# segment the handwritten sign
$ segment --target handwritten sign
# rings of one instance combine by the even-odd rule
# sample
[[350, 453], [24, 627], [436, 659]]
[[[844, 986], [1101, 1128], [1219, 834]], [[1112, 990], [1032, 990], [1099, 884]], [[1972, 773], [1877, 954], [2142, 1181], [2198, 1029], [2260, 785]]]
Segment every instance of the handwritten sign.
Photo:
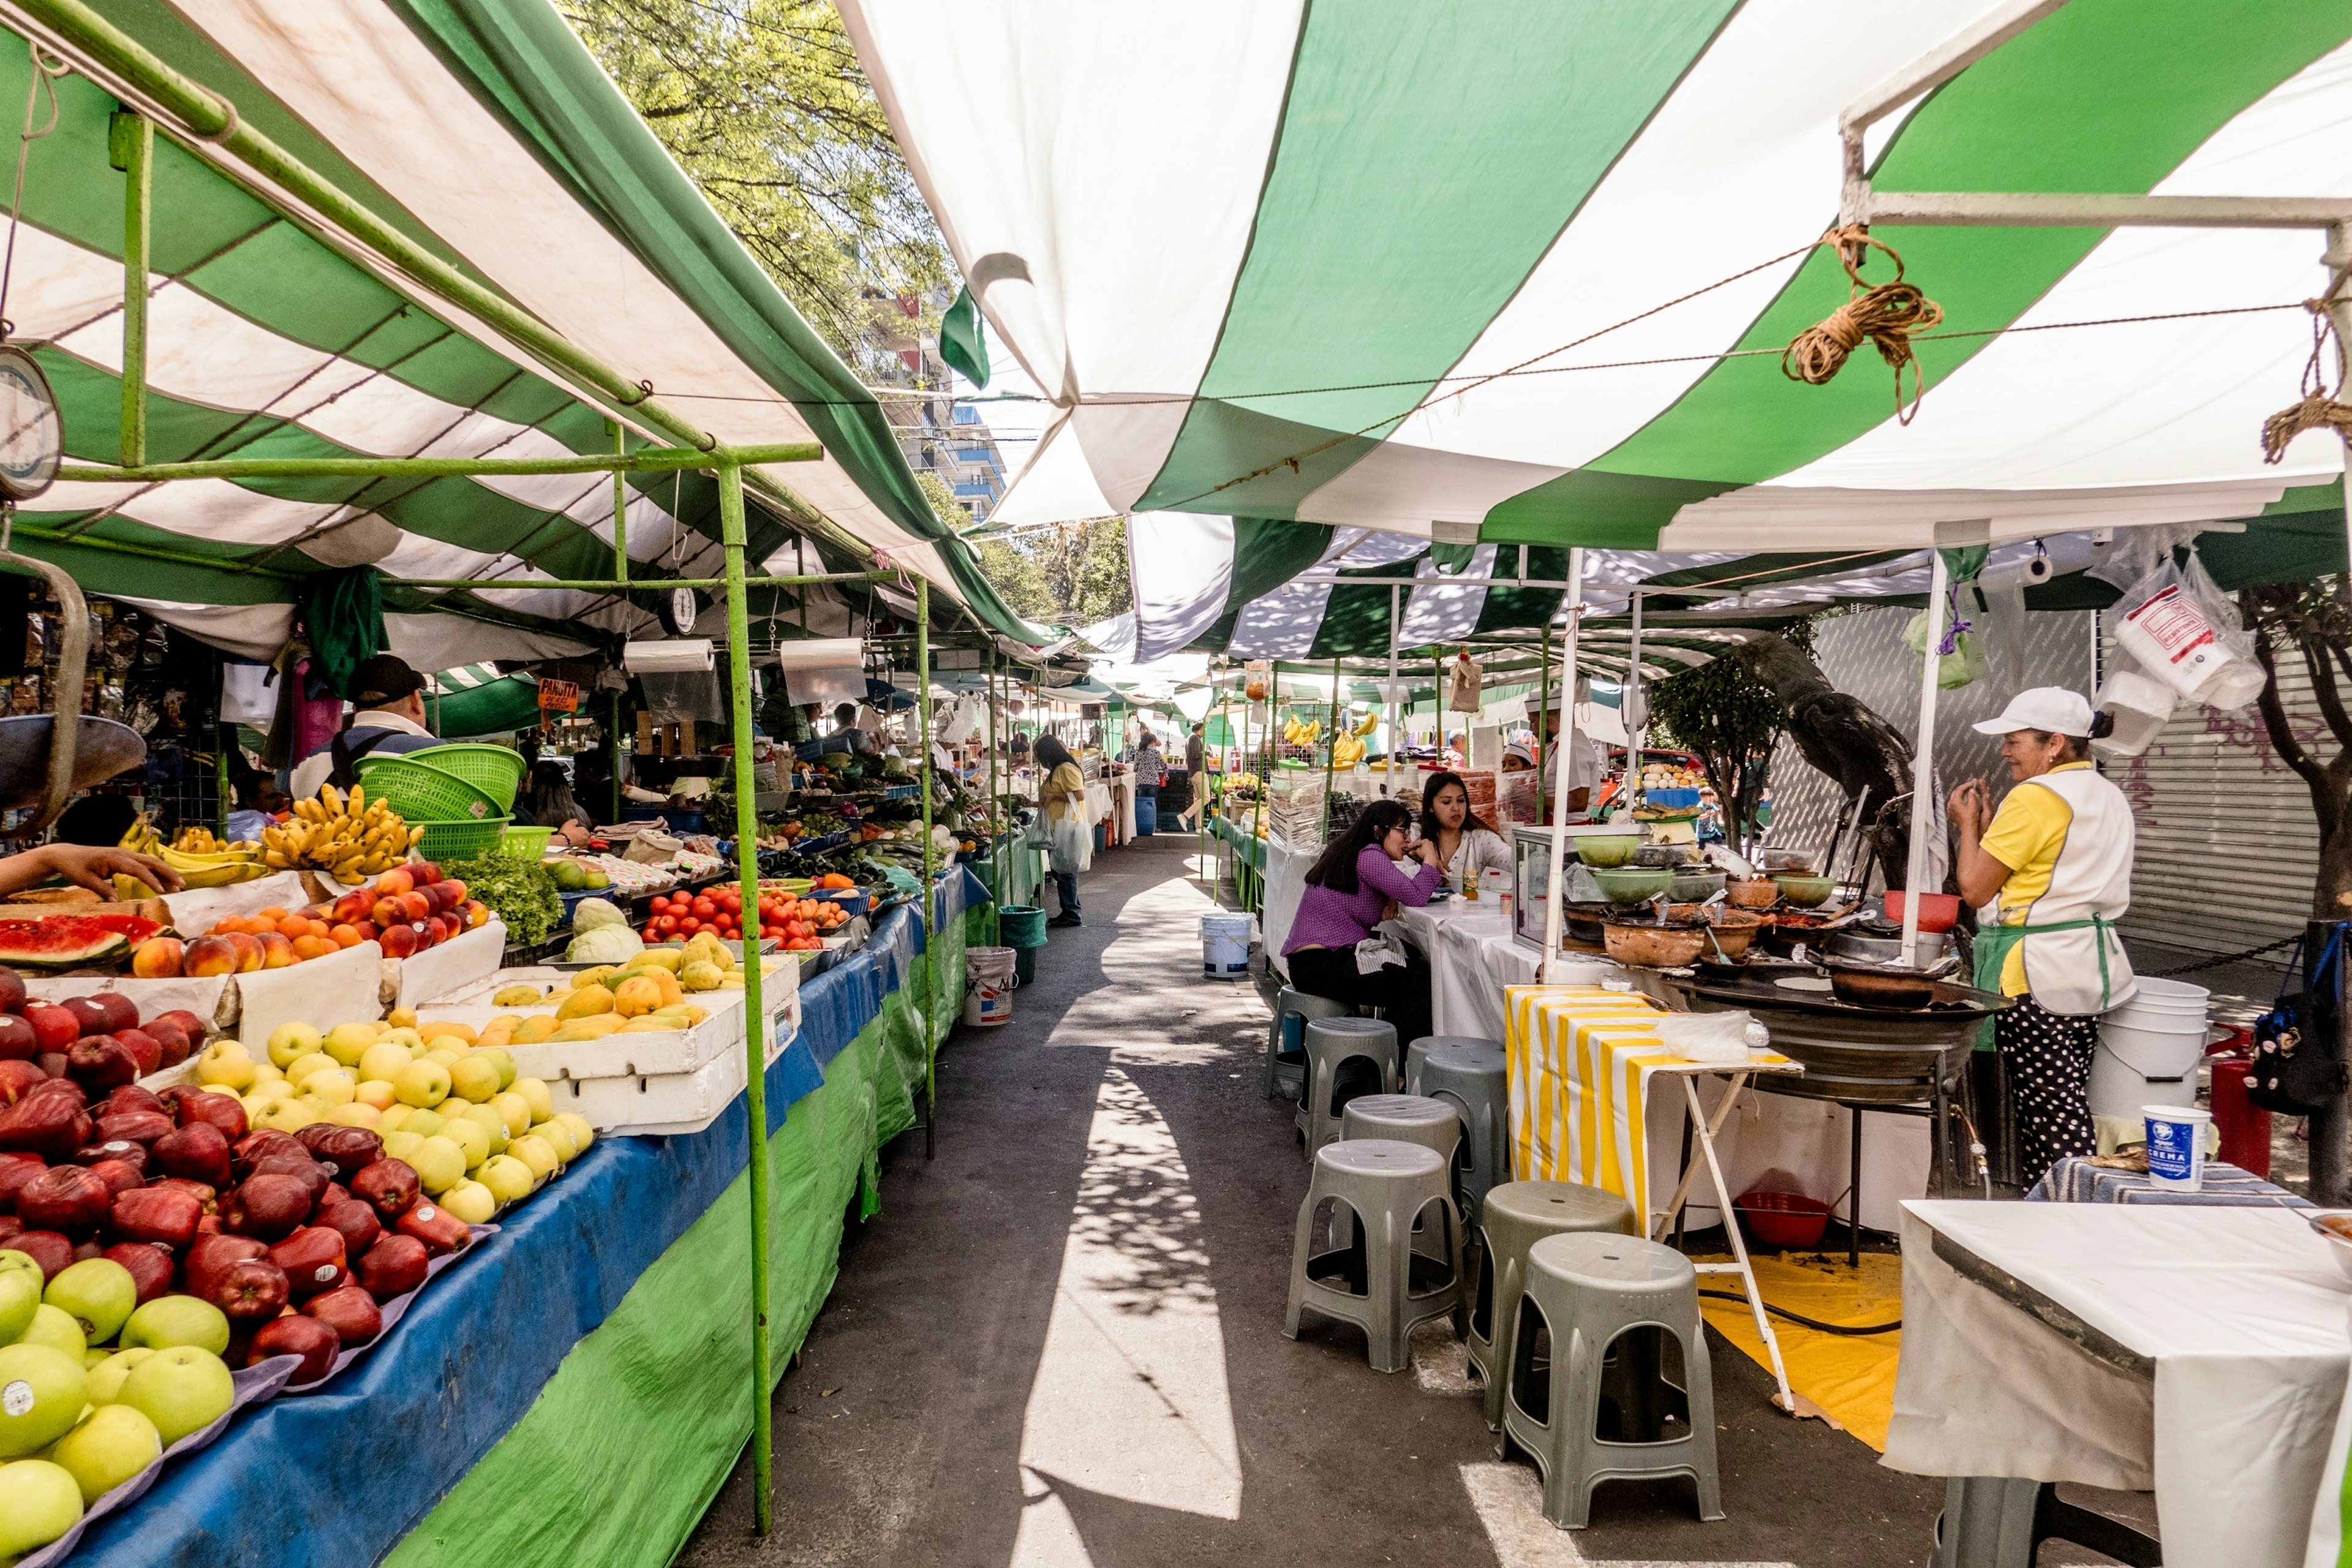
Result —
[[542, 678], [538, 684], [538, 706], [544, 710], [567, 713], [577, 712], [579, 706], [579, 688], [576, 683]]

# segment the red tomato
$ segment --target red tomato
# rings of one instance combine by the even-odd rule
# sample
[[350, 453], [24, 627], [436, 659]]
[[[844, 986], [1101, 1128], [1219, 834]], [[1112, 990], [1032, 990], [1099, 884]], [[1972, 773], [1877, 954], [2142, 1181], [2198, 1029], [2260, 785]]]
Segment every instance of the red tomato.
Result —
[[642, 940], [649, 944], [658, 942], [660, 936], [656, 922], [650, 921], [641, 929], [640, 935]]
[[703, 922], [691, 915], [677, 921], [679, 934], [690, 937], [701, 929]]
[[719, 901], [723, 909], [731, 912], [740, 912], [742, 902], [740, 889], [730, 889], [719, 895]]
[[693, 915], [706, 921], [717, 913], [718, 907], [715, 901], [706, 895], [698, 897], [692, 900], [691, 910]]
[[662, 935], [666, 937], [677, 931], [679, 927], [679, 921], [672, 914], [663, 913], [653, 923]]

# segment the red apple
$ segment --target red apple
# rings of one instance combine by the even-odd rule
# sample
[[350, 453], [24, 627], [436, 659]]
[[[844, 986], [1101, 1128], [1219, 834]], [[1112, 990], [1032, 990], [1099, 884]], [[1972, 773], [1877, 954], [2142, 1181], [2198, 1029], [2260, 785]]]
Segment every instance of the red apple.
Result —
[[0, 1109], [12, 1104], [33, 1086], [48, 1080], [48, 1076], [35, 1061], [26, 1059], [0, 1059]]
[[189, 1037], [176, 1023], [158, 1018], [142, 1026], [142, 1031], [155, 1040], [160, 1047], [162, 1065], [166, 1068], [176, 1066], [186, 1059], [193, 1048]]
[[13, 1014], [21, 1011], [26, 1003], [26, 992], [23, 979], [15, 970], [0, 965], [0, 1010]]
[[22, 1152], [0, 1153], [0, 1213], [13, 1213], [16, 1192], [27, 1181], [47, 1168], [47, 1161], [39, 1154]]
[[219, 1191], [212, 1184], [202, 1181], [174, 1176], [163, 1176], [152, 1181], [151, 1185], [162, 1188], [169, 1188], [187, 1192], [198, 1201], [204, 1215], [213, 1215]]
[[219, 1211], [225, 1230], [270, 1242], [283, 1238], [305, 1220], [311, 1209], [310, 1186], [298, 1175], [265, 1173], [254, 1174], [221, 1198]]
[[295, 1136], [332, 1175], [355, 1173], [383, 1157], [381, 1137], [369, 1129], [318, 1121], [299, 1131]]
[[132, 1111], [140, 1111], [170, 1117], [170, 1111], [157, 1096], [136, 1084], [119, 1088], [110, 1092], [92, 1113], [100, 1119]]
[[299, 1150], [293, 1152], [271, 1151], [254, 1162], [247, 1180], [264, 1174], [292, 1176], [304, 1184], [306, 1205], [316, 1207], [331, 1178], [327, 1170], [306, 1152]]
[[86, 1036], [74, 1043], [68, 1054], [68, 1075], [93, 1096], [101, 1095], [121, 1085], [133, 1081], [140, 1074], [139, 1063], [131, 1047], [110, 1035], [101, 1033]]
[[397, 1232], [423, 1242], [433, 1256], [461, 1251], [471, 1243], [470, 1227], [436, 1204], [425, 1202], [418, 1204], [401, 1215], [394, 1227]]
[[163, 1066], [163, 1048], [161, 1041], [145, 1031], [133, 1027], [118, 1032], [112, 1037], [130, 1050], [135, 1061], [138, 1076], [143, 1077], [157, 1071]]
[[81, 1035], [80, 1020], [73, 1013], [50, 1002], [26, 1003], [20, 1014], [35, 1032], [40, 1049], [45, 1052], [61, 1052]]
[[96, 1121], [97, 1133], [101, 1142], [127, 1142], [145, 1147], [150, 1147], [176, 1130], [173, 1118], [160, 1110], [130, 1109], [110, 1110], [103, 1104]]
[[53, 1279], [74, 1261], [75, 1242], [58, 1232], [43, 1229], [25, 1229], [9, 1237], [7, 1247], [32, 1257], [43, 1270], [45, 1280]]
[[144, 1150], [136, 1144], [109, 1145], [99, 1146], [108, 1152], [106, 1157], [86, 1162], [78, 1159], [76, 1163], [81, 1164], [106, 1182], [111, 1193], [119, 1194], [140, 1188], [144, 1183]]
[[151, 1162], [161, 1173], [203, 1183], [217, 1190], [228, 1186], [233, 1173], [229, 1146], [220, 1129], [206, 1121], [189, 1121], [151, 1146]]
[[167, 1021], [177, 1025], [189, 1037], [192, 1042], [201, 1044], [207, 1032], [207, 1021], [184, 1009], [174, 1009], [157, 1016], [155, 1019], [150, 1020], [150, 1025]]
[[340, 1184], [331, 1180], [320, 1194], [314, 1207], [314, 1213], [332, 1205], [350, 1200], [349, 1190]]
[[94, 1132], [94, 1123], [82, 1108], [78, 1089], [72, 1097], [58, 1091], [64, 1081], [54, 1079], [26, 1093], [16, 1103], [0, 1111], [0, 1152], [31, 1152], [63, 1160], [88, 1142]]
[[416, 1289], [425, 1281], [431, 1255], [423, 1242], [406, 1235], [387, 1235], [378, 1241], [362, 1259], [359, 1271], [361, 1284], [378, 1303], [386, 1303]]
[[289, 1284], [283, 1271], [265, 1258], [243, 1259], [227, 1264], [214, 1275], [212, 1289], [206, 1297], [233, 1322], [262, 1322], [278, 1316], [287, 1304]]
[[32, 1027], [24, 1018], [12, 1014], [0, 1015], [0, 1060], [30, 1061], [38, 1052], [40, 1040]]
[[370, 1205], [356, 1199], [347, 1198], [338, 1202], [321, 1205], [314, 1215], [314, 1225], [333, 1228], [342, 1237], [347, 1262], [362, 1258], [383, 1233], [375, 1210]]
[[357, 1171], [348, 1184], [354, 1198], [371, 1205], [383, 1223], [389, 1224], [396, 1220], [418, 1201], [421, 1190], [415, 1171], [402, 1161], [385, 1157]]
[[250, 1126], [242, 1102], [231, 1094], [183, 1088], [165, 1090], [162, 1098], [184, 1129], [199, 1121], [212, 1125], [231, 1146], [247, 1135]]
[[129, 998], [119, 993], [108, 992], [94, 994], [86, 999], [100, 1010], [105, 1022], [100, 1032], [118, 1034], [124, 1030], [136, 1027], [139, 1022], [137, 1005]]
[[142, 1304], [169, 1292], [175, 1273], [173, 1255], [162, 1244], [125, 1241], [107, 1247], [103, 1256], [121, 1266], [131, 1274], [137, 1289], [137, 1302]]
[[271, 1247], [269, 1257], [288, 1276], [290, 1299], [298, 1302], [318, 1293], [339, 1288], [349, 1280], [344, 1240], [340, 1231], [326, 1226], [303, 1226]]
[[243, 1363], [251, 1367], [278, 1356], [296, 1355], [301, 1362], [289, 1379], [288, 1386], [301, 1386], [318, 1382], [330, 1373], [342, 1344], [331, 1325], [297, 1313], [271, 1319], [254, 1332]]
[[247, 1259], [267, 1258], [267, 1245], [253, 1238], [226, 1234], [200, 1234], [186, 1252], [182, 1269], [184, 1288], [188, 1294], [209, 1299], [220, 1273], [234, 1263]]
[[17, 1189], [16, 1211], [29, 1229], [57, 1231], [78, 1242], [94, 1234], [106, 1220], [114, 1194], [103, 1178], [86, 1167], [59, 1164], [31, 1178]]
[[111, 1033], [111, 1026], [108, 1021], [111, 1016], [110, 1010], [100, 1005], [97, 997], [85, 995], [64, 998], [56, 1005], [75, 1017], [79, 1037]]
[[288, 1152], [308, 1153], [292, 1135], [275, 1129], [255, 1130], [233, 1143], [232, 1152], [236, 1172], [240, 1179], [254, 1173], [257, 1161], [268, 1154]]
[[382, 1333], [382, 1315], [376, 1301], [365, 1287], [356, 1284], [347, 1285], [314, 1297], [303, 1305], [301, 1312], [332, 1328], [341, 1347], [353, 1350], [371, 1342]]
[[185, 1189], [158, 1185], [133, 1189], [114, 1194], [109, 1221], [112, 1235], [121, 1241], [159, 1244], [174, 1250], [184, 1249], [194, 1241], [197, 1225], [203, 1216], [203, 1204]]

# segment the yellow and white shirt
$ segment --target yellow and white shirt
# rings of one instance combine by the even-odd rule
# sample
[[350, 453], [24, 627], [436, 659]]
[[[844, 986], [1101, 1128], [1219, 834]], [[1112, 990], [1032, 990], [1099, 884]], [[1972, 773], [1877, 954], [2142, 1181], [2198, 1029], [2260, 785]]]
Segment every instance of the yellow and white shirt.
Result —
[[[2014, 786], [2003, 800], [1980, 844], [1985, 852], [2011, 870], [1998, 897], [2000, 925], [2049, 926], [2102, 918], [2112, 924], [2127, 910], [2136, 835], [2127, 798], [2087, 763], [2070, 763]], [[2083, 929], [2033, 933], [2020, 940], [2005, 957], [2000, 987], [2005, 995], [2030, 994], [2049, 1012], [2076, 1016], [2100, 1013], [2128, 1000], [2136, 988], [2122, 944], [2111, 931]], [[2105, 982], [2103, 994], [2099, 943], [2105, 943]]]

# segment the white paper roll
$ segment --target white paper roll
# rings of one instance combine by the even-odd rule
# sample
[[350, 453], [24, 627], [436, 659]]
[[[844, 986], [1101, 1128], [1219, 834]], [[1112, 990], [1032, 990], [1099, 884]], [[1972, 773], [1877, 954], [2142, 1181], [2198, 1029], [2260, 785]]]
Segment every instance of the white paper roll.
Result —
[[862, 702], [866, 695], [863, 643], [857, 637], [790, 640], [781, 644], [776, 654], [791, 700], [799, 703], [816, 703], [828, 706], [841, 701]]
[[629, 642], [624, 647], [624, 668], [635, 673], [672, 673], [709, 671], [714, 668], [714, 645], [711, 639], [698, 638], [652, 642]]

